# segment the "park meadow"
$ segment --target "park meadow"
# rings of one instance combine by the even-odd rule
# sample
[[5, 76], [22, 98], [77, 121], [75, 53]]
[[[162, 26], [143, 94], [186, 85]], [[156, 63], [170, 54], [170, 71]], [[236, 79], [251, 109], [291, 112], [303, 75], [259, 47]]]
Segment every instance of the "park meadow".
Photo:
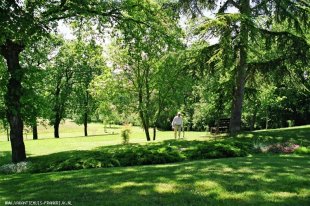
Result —
[[48, 206], [141, 205], [210, 206], [269, 205], [310, 206], [310, 0], [103, 0], [1, 0], [0, 5], [0, 205]]
[[[68, 120], [60, 126], [63, 136], [55, 140], [51, 128], [39, 127], [40, 134], [40, 140], [25, 140], [29, 158], [28, 170], [13, 174], [3, 173], [3, 167], [0, 175], [1, 189], [1, 202], [15, 201], [52, 202], [62, 201], [69, 205], [214, 205], [308, 205], [310, 201], [310, 167], [310, 126], [296, 127], [281, 129], [256, 131], [239, 134], [237, 138], [224, 135], [212, 135], [208, 132], [185, 132], [184, 138], [175, 140], [172, 131], [158, 131], [158, 139], [153, 142], [146, 142], [142, 128], [132, 127], [129, 144], [124, 144], [121, 135], [121, 126], [114, 125], [105, 129], [103, 124], [90, 124], [90, 134], [87, 138], [78, 134], [83, 132], [83, 128]], [[200, 154], [195, 158], [189, 159], [177, 159], [178, 153], [172, 153], [176, 159], [166, 158], [167, 163], [145, 162], [134, 162], [131, 151], [135, 153], [141, 153], [140, 159], [150, 155], [149, 151], [157, 156], [162, 156], [165, 151], [171, 149], [177, 151], [193, 150], [207, 144], [207, 148], [200, 150], [206, 154], [213, 150], [223, 150], [224, 147], [212, 147], [218, 143], [229, 147], [232, 138], [239, 140], [245, 144], [249, 143], [251, 148], [248, 153], [239, 157], [210, 157]], [[295, 153], [275, 152], [256, 152], [253, 147], [286, 142], [297, 144], [304, 148], [308, 148]], [[108, 155], [106, 159], [99, 154], [107, 156], [104, 150], [109, 150], [116, 154], [121, 150], [126, 151], [127, 159], [121, 163], [130, 162], [128, 166], [103, 164], [110, 158], [116, 158]], [[2, 135], [0, 145], [1, 166], [10, 163], [10, 145]], [[80, 167], [74, 167], [78, 162], [85, 165]], [[155, 160], [155, 156], [150, 156], [151, 160]]]

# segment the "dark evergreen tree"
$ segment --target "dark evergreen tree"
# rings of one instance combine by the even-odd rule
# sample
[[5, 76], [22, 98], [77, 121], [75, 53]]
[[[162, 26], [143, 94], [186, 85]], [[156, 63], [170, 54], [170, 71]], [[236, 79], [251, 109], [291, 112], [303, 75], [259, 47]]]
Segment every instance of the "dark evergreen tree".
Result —
[[[302, 61], [304, 66], [308, 66], [309, 46], [306, 40], [305, 35], [309, 28], [309, 4], [305, 1], [283, 0], [285, 1], [275, 0], [268, 1], [262, 0], [257, 0], [253, 1], [247, 0], [225, 0], [221, 1], [207, 0], [180, 0], [179, 5], [182, 11], [191, 15], [198, 20], [195, 26], [195, 33], [203, 38], [218, 37], [220, 42], [216, 45], [211, 46], [219, 48], [213, 52], [212, 58], [222, 62], [222, 67], [232, 71], [233, 93], [231, 112], [230, 131], [233, 133], [240, 131], [243, 100], [245, 87], [248, 76], [255, 70], [270, 69], [275, 67], [280, 68], [286, 68], [287, 64], [295, 65]], [[265, 44], [262, 55], [254, 61], [249, 57], [254, 55], [263, 40]], [[216, 13], [214, 18], [204, 17], [204, 10], [212, 10]], [[230, 13], [232, 10], [237, 12]], [[273, 51], [269, 51], [271, 47]], [[221, 55], [221, 59], [217, 58]]]

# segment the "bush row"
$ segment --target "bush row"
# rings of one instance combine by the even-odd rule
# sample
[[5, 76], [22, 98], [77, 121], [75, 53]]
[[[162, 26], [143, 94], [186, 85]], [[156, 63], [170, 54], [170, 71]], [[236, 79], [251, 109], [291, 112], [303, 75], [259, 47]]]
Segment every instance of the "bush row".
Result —
[[203, 141], [171, 141], [162, 143], [142, 145], [134, 144], [124, 145], [112, 147], [103, 147], [95, 150], [87, 151], [64, 152], [53, 155], [49, 155], [44, 157], [35, 157], [31, 159], [32, 163], [30, 172], [45, 172], [71, 170], [90, 168], [112, 167], [127, 166], [141, 165], [160, 164], [177, 162], [191, 160], [214, 158], [221, 158], [246, 156], [251, 149], [251, 145], [246, 143], [225, 141], [207, 142]]
[[[223, 139], [225, 140], [213, 141], [167, 141], [159, 143], [153, 143], [144, 145], [134, 144], [129, 144], [98, 148], [94, 150], [84, 151], [72, 151], [64, 152], [43, 156], [34, 157], [30, 158], [31, 163], [27, 167], [28, 172], [36, 173], [58, 171], [73, 170], [91, 168], [114, 167], [124, 166], [145, 165], [171, 163], [183, 161], [204, 159], [217, 158], [239, 157], [246, 156], [251, 153], [259, 152], [284, 153], [310, 154], [310, 147], [303, 147], [290, 144], [270, 144], [272, 145], [254, 144], [251, 142], [232, 140], [234, 139]], [[7, 169], [12, 167], [0, 167], [0, 173], [15, 173], [14, 171], [10, 172]]]

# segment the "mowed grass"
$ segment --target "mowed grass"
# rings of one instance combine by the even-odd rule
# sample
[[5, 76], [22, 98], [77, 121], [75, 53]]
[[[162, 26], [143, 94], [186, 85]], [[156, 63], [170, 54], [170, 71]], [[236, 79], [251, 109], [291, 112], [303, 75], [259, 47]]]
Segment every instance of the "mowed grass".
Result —
[[237, 134], [237, 138], [243, 138], [247, 139], [248, 138], [257, 141], [272, 143], [287, 142], [293, 142], [300, 145], [306, 146], [310, 146], [310, 125], [307, 125], [303, 126], [299, 126], [287, 128], [272, 129], [266, 130], [259, 130], [251, 132], [244, 132], [238, 135]]
[[284, 205], [292, 206], [310, 205], [310, 161], [309, 156], [283, 155], [264, 156], [196, 161], [184, 163], [149, 166], [126, 167], [121, 168], [89, 169], [66, 172], [32, 174], [4, 175], [0, 176], [1, 185], [0, 190], [0, 205], [7, 201], [16, 201], [20, 200], [27, 201], [70, 201], [72, 205], [82, 206], [105, 205], [172, 205], [180, 206], [185, 205]]
[[[245, 157], [206, 160], [158, 165], [110, 168], [88, 169], [60, 172], [55, 172], [36, 174], [26, 174], [0, 175], [0, 205], [4, 205], [5, 201], [71, 201], [72, 205], [190, 205], [299, 205], [310, 205], [310, 155], [269, 155], [265, 154]], [[120, 127], [108, 129], [109, 134], [104, 133], [102, 125], [98, 124], [94, 127], [102, 127], [102, 132], [98, 129], [99, 136], [81, 137], [83, 131], [79, 126], [80, 132], [75, 138], [76, 133], [64, 129], [60, 139], [55, 139], [51, 137], [43, 137], [37, 141], [25, 140], [26, 148], [28, 156], [35, 157], [69, 151], [82, 150], [90, 150], [95, 148], [121, 144]], [[249, 132], [240, 134], [235, 138], [246, 141], [279, 142], [291, 141], [306, 146], [310, 146], [310, 125], [306, 126], [273, 130]], [[214, 137], [204, 132], [190, 132], [185, 134], [185, 140], [214, 141], [218, 137]], [[0, 141], [0, 165], [10, 161], [10, 142]], [[147, 144], [143, 132], [140, 128], [133, 128], [131, 143]], [[173, 140], [173, 131], [159, 132], [156, 141]]]
[[[90, 150], [98, 147], [122, 144], [122, 140], [120, 133], [122, 126], [115, 125], [107, 126], [106, 130], [104, 129], [104, 125], [99, 123], [91, 123], [88, 127], [88, 137], [83, 136], [83, 125], [78, 125], [68, 120], [60, 125], [60, 138], [57, 139], [53, 137], [53, 127], [49, 126], [47, 127], [39, 126], [38, 130], [39, 136], [39, 140], [32, 140], [32, 134], [28, 132], [27, 137], [24, 133], [24, 141], [26, 149], [27, 157], [32, 157], [62, 152], [78, 150]], [[11, 162], [11, 147], [10, 142], [7, 141], [5, 134], [2, 133], [0, 144], [0, 166]], [[146, 144], [147, 143], [144, 132], [140, 127], [132, 127], [132, 133], [130, 136], [130, 143]], [[213, 137], [205, 132], [185, 132], [185, 140], [206, 140]], [[156, 142], [161, 141], [174, 139], [174, 135], [173, 131], [157, 131]], [[152, 135], [152, 130], [150, 130], [150, 131]]]

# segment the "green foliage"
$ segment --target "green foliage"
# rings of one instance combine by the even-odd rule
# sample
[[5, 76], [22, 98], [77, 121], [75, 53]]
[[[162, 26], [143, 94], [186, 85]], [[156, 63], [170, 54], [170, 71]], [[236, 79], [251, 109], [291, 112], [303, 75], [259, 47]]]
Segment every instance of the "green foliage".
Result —
[[212, 158], [218, 158], [237, 157], [244, 156], [248, 155], [248, 152], [251, 151], [251, 146], [247, 143], [241, 144], [243, 143], [237, 142], [232, 142], [226, 141], [224, 142], [213, 143], [205, 144], [199, 144], [196, 149], [195, 147], [193, 150], [189, 150], [189, 156], [191, 159]]
[[294, 153], [299, 154], [310, 154], [310, 147], [308, 146], [309, 147], [302, 146], [298, 148], [294, 151]]
[[251, 144], [228, 140], [212, 142], [190, 141], [167, 141], [160, 143], [144, 145], [132, 144], [126, 144], [122, 146], [104, 147], [98, 149], [87, 151], [65, 152], [52, 155], [31, 158], [32, 165], [31, 172], [43, 172], [71, 170], [90, 168], [107, 167], [130, 166], [138, 165], [159, 164], [169, 163], [190, 160], [216, 158], [239, 157], [246, 156], [252, 151]]
[[[273, 128], [286, 126], [286, 120], [291, 119], [297, 120], [301, 124], [307, 124], [309, 120], [309, 111], [304, 106], [301, 112], [294, 104], [292, 100], [301, 101], [303, 105], [307, 105], [309, 99], [301, 95], [295, 96], [288, 95], [290, 88], [295, 87], [294, 91], [298, 94], [305, 92], [309, 93], [308, 77], [309, 61], [309, 47], [307, 35], [309, 26], [309, 20], [308, 3], [293, 1], [221, 1], [221, 3], [214, 1], [196, 1], [179, 0], [183, 12], [193, 14], [194, 18], [191, 22], [191, 26], [188, 36], [194, 39], [198, 39], [202, 42], [215, 36], [219, 38], [216, 44], [206, 47], [205, 51], [200, 54], [204, 67], [200, 77], [194, 88], [204, 92], [193, 95], [195, 99], [188, 105], [195, 105], [191, 112], [194, 126], [202, 128], [220, 118], [236, 113], [228, 110], [242, 112], [243, 127], [247, 129], [262, 128]], [[232, 92], [244, 87], [245, 95], [244, 99]], [[206, 16], [203, 10], [209, 8], [216, 14], [214, 17]], [[197, 63], [191, 65], [190, 69], [197, 72]], [[235, 102], [230, 102], [239, 98], [238, 109]], [[230, 8], [237, 11], [232, 13]], [[242, 100], [244, 104], [241, 110]], [[214, 8], [215, 4], [219, 8]]]
[[21, 54], [20, 60], [25, 70], [25, 74], [23, 80], [23, 96], [21, 97], [22, 109], [24, 124], [28, 126], [33, 126], [39, 118], [44, 119], [48, 118], [50, 112], [50, 99], [47, 94], [49, 87], [50, 87], [49, 82], [46, 77], [49, 73], [49, 64], [52, 59], [49, 59], [49, 55], [54, 52], [57, 47], [61, 44], [62, 40], [55, 36], [51, 36], [50, 38], [42, 38], [38, 41], [27, 47], [25, 49]]
[[[178, 82], [174, 83], [175, 73], [179, 73], [178, 67], [169, 71], [170, 67], [163, 66], [164, 58], [174, 51], [181, 47], [180, 38], [182, 33], [173, 19], [173, 15], [165, 9], [162, 9], [160, 2], [152, 1], [134, 1], [128, 2], [131, 6], [124, 15], [124, 19], [116, 26], [117, 31], [112, 36], [112, 41], [109, 52], [112, 64], [110, 73], [96, 79], [101, 82], [92, 84], [96, 87], [99, 85], [104, 86], [97, 91], [93, 91], [101, 103], [100, 112], [106, 114], [105, 118], [113, 117], [115, 113], [123, 117], [123, 122], [130, 113], [135, 113], [139, 118], [140, 124], [144, 129], [147, 139], [150, 140], [149, 128], [158, 126], [162, 115], [165, 111], [169, 100], [169, 103], [174, 101], [173, 94], [176, 90], [172, 86], [177, 85]], [[174, 73], [174, 75], [167, 75], [170, 73]]]
[[103, 50], [102, 47], [97, 44], [94, 39], [88, 40], [79, 39], [79, 40], [72, 42], [72, 47], [71, 54], [67, 57], [74, 60], [74, 63], [69, 66], [74, 70], [74, 77], [73, 75], [74, 82], [72, 90], [71, 96], [72, 96], [69, 109], [70, 115], [77, 123], [82, 124], [86, 124], [91, 121], [99, 104], [91, 95], [89, 91], [92, 81], [98, 76], [105, 72], [106, 68], [106, 63], [104, 58], [102, 54]]

